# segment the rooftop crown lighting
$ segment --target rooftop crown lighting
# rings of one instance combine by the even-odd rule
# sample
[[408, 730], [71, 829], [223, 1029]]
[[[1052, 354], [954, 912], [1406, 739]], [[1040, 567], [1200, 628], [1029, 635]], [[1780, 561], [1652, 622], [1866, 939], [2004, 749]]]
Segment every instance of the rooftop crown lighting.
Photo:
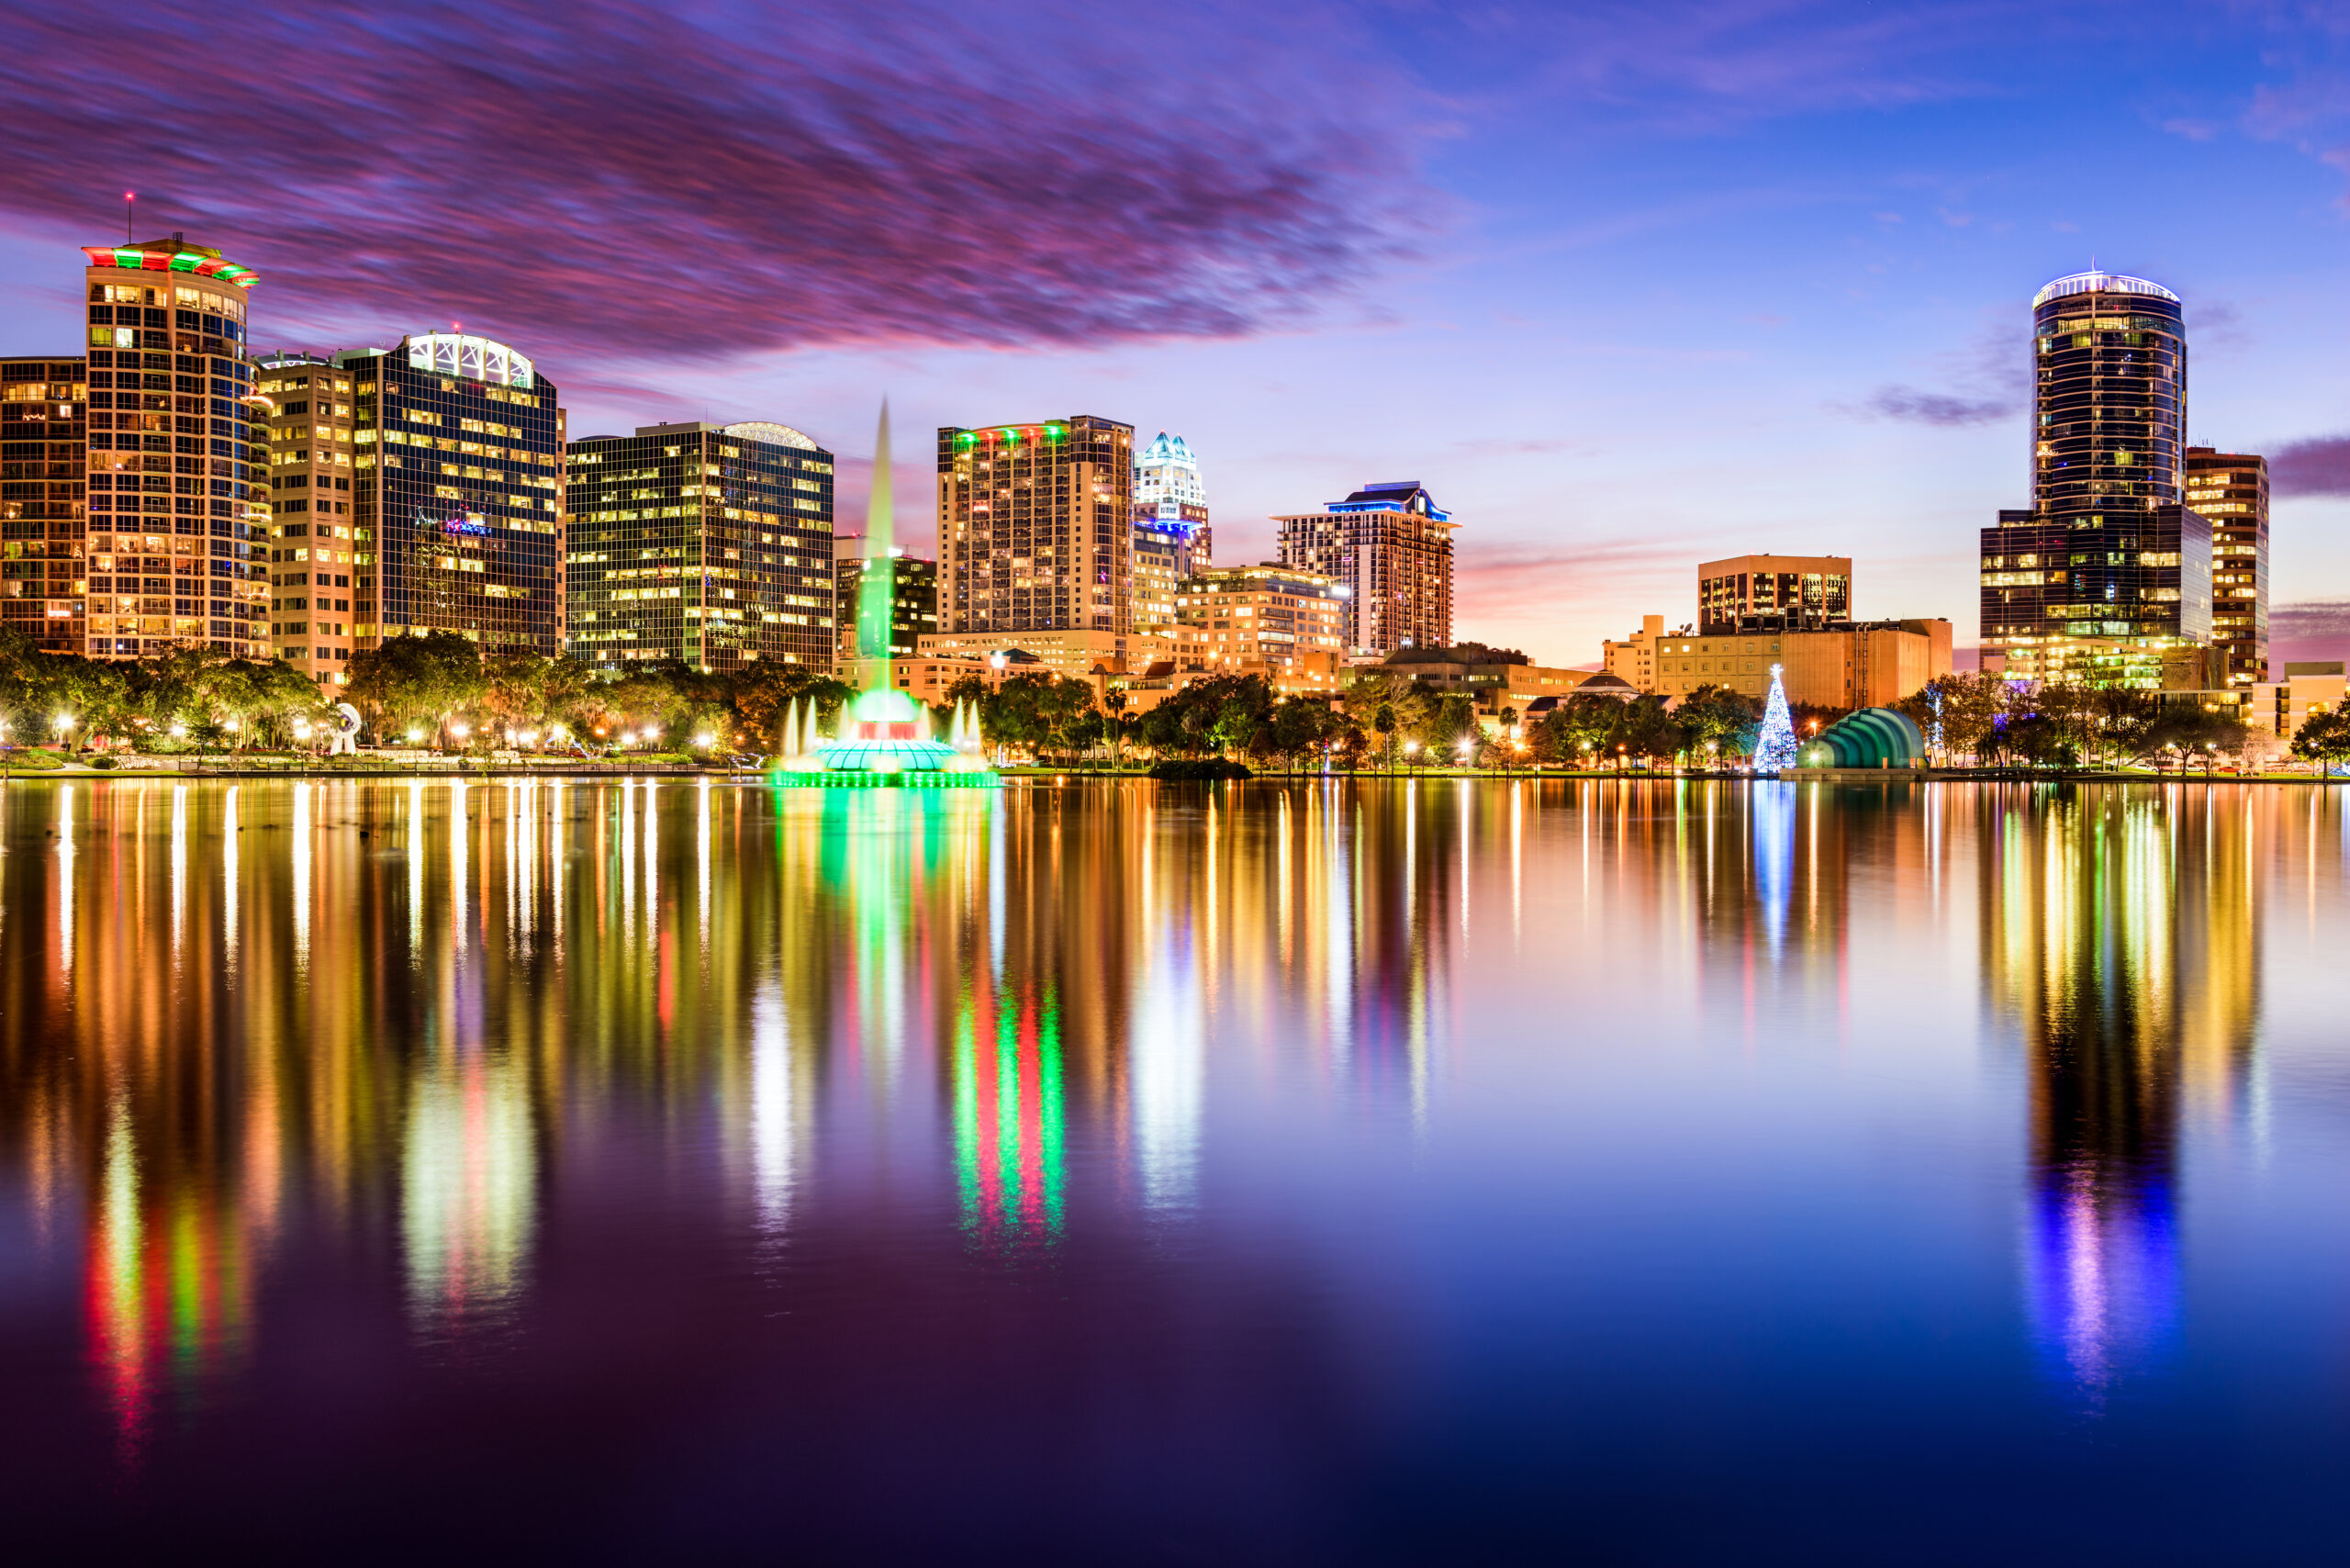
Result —
[[535, 386], [532, 362], [498, 342], [464, 333], [434, 333], [409, 337], [405, 341], [410, 367], [435, 374], [528, 389]]
[[111, 247], [82, 247], [92, 266], [132, 270], [149, 270], [189, 273], [233, 284], [241, 288], [251, 289], [259, 279], [255, 272], [196, 252]]

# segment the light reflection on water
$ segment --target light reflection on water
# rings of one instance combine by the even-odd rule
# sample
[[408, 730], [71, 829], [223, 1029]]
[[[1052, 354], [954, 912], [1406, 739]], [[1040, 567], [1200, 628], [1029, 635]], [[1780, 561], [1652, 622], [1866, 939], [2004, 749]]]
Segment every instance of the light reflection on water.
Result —
[[[130, 779], [9, 785], [0, 796], [4, 1072], [0, 1326], [15, 1429], [64, 1435], [17, 1457], [59, 1509], [128, 1487], [166, 1521], [228, 1507], [238, 1465], [293, 1465], [343, 1506], [423, 1495], [417, 1529], [472, 1507], [384, 1464], [378, 1422], [463, 1448], [484, 1420], [617, 1477], [656, 1462], [628, 1446], [639, 1423], [725, 1430], [754, 1457], [809, 1441], [799, 1403], [828, 1408], [840, 1502], [944, 1484], [957, 1433], [1013, 1470], [1062, 1453], [1098, 1497], [1057, 1523], [982, 1509], [982, 1539], [1409, 1561], [1432, 1540], [1531, 1551], [1585, 1475], [1583, 1540], [1634, 1539], [1607, 1499], [1686, 1469], [1639, 1437], [1667, 1408], [1730, 1450], [1779, 1441], [1791, 1410], [1897, 1404], [2027, 1453], [2096, 1421], [2119, 1459], [2140, 1430], [2191, 1445], [2193, 1391], [2266, 1356], [2306, 1381], [2335, 1363], [2288, 1336], [2253, 1353], [2225, 1290], [2197, 1322], [2198, 1247], [2287, 1272], [2264, 1220], [2281, 1122], [2338, 1158], [2322, 963], [2341, 945], [2345, 819], [2334, 795], [2298, 790], [1465, 782], [825, 793], [702, 780], [208, 783]], [[1768, 1515], [1819, 1556], [1867, 1558], [1830, 1510], [1796, 1517], [1725, 1458], [1718, 1519], [1681, 1527], [1690, 1553]], [[571, 1520], [590, 1549], [678, 1518], [633, 1498]], [[2329, 1217], [2296, 1242], [2337, 1316], [2345, 1238]], [[2284, 1422], [2311, 1459], [2342, 1455], [2338, 1412]], [[778, 1322], [812, 1336], [764, 1402], [709, 1383], [781, 1377]], [[909, 1518], [864, 1544], [920, 1554], [946, 1537]], [[752, 1529], [740, 1499], [694, 1516], [708, 1544]], [[1865, 1473], [1867, 1443], [1818, 1434], [1815, 1462]], [[800, 1499], [808, 1540], [847, 1539], [821, 1490]], [[1830, 1323], [1863, 1300], [1880, 1317], [1823, 1350]], [[812, 1390], [889, 1387], [848, 1418]], [[1169, 1525], [1150, 1496], [1171, 1485], [1197, 1509]], [[2304, 1089], [2279, 1099], [2266, 1058], [2281, 1052]], [[2063, 1515], [2023, 1485], [2020, 1522]], [[71, 1339], [80, 1373], [43, 1377]]]

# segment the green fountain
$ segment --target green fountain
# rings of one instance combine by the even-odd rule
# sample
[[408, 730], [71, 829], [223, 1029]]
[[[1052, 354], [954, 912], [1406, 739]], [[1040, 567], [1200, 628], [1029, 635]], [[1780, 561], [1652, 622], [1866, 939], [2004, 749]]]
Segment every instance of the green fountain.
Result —
[[867, 533], [867, 562], [856, 606], [856, 656], [841, 673], [859, 692], [843, 709], [834, 738], [816, 739], [813, 705], [795, 705], [786, 717], [782, 758], [773, 778], [781, 785], [822, 788], [1001, 788], [1002, 778], [980, 756], [978, 715], [958, 705], [947, 741], [936, 739], [926, 706], [893, 684], [891, 652], [895, 566], [890, 420], [886, 398], [879, 416]]

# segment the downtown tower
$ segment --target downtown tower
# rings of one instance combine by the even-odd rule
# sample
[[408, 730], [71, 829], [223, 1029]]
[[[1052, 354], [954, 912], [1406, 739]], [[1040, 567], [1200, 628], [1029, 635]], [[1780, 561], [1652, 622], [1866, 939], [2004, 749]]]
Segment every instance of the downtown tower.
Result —
[[2000, 511], [1998, 525], [1981, 531], [1980, 610], [1983, 668], [2016, 678], [2066, 679], [2087, 684], [2199, 689], [2221, 684], [2212, 669], [2212, 530], [2208, 519], [2185, 505], [2187, 354], [2181, 302], [2170, 290], [2144, 279], [2093, 271], [2057, 279], [2041, 289], [2032, 301], [2034, 385], [2030, 437], [2031, 509]]

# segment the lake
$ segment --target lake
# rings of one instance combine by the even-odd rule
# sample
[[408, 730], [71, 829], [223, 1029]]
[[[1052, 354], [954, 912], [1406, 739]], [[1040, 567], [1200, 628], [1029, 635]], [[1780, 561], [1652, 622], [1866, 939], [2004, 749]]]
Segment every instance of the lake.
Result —
[[2350, 812], [2319, 787], [1427, 780], [837, 792], [698, 779], [252, 782], [12, 781], [0, 802], [0, 1492], [16, 1550], [39, 1559], [163, 1551], [250, 1560], [1445, 1563], [2337, 1562], [2350, 1427]]

